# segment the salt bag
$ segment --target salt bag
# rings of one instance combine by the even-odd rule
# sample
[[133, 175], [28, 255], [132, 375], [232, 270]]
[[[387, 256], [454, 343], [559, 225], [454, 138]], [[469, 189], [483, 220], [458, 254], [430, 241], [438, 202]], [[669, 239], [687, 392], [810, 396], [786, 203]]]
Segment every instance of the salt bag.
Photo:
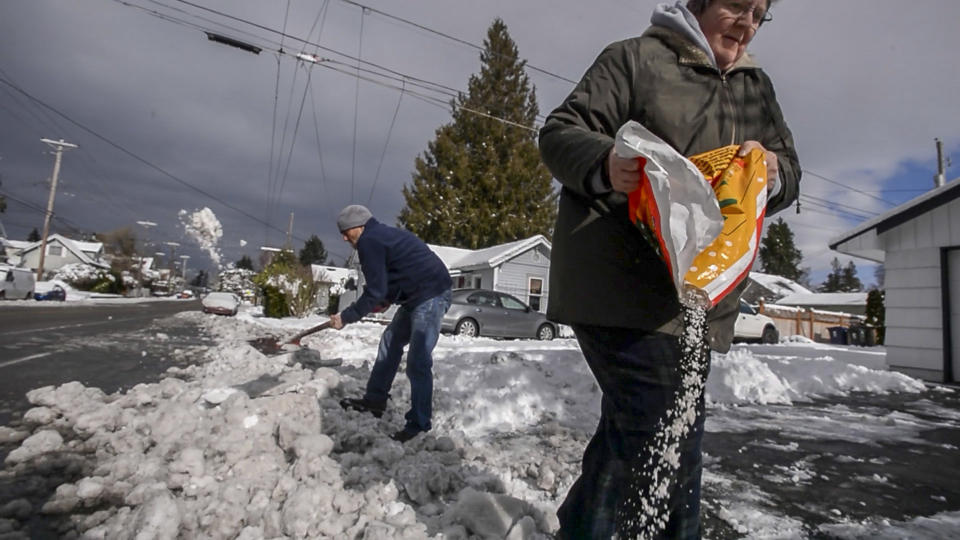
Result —
[[686, 282], [706, 292], [713, 307], [747, 277], [758, 252], [767, 201], [767, 171], [764, 152], [755, 148], [745, 156], [738, 156], [740, 146], [732, 145], [690, 157], [691, 161], [702, 171], [706, 180], [712, 185], [724, 220], [721, 234], [694, 259], [685, 277]]
[[641, 161], [642, 176], [639, 188], [629, 195], [629, 212], [632, 222], [645, 224], [655, 236], [679, 297], [683, 292], [686, 275], [694, 260], [722, 232], [723, 220], [714, 190], [695, 165], [638, 122], [629, 121], [618, 130], [615, 142], [615, 153], [621, 158], [635, 158]]
[[687, 159], [637, 122], [630, 121], [619, 129], [614, 151], [622, 157], [639, 159], [643, 176], [638, 189], [629, 195], [629, 212], [632, 223], [646, 226], [656, 239], [681, 299], [696, 298], [708, 307], [715, 306], [748, 275], [758, 251], [767, 201], [767, 173], [764, 153], [756, 148], [741, 158], [738, 145], [725, 146]]

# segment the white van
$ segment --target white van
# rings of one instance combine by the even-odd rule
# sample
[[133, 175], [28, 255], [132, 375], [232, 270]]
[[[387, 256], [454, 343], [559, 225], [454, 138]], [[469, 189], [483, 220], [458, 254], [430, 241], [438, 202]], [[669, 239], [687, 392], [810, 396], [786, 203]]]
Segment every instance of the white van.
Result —
[[0, 300], [7, 299], [32, 299], [34, 294], [35, 284], [35, 276], [33, 271], [25, 268], [19, 268], [0, 264]]

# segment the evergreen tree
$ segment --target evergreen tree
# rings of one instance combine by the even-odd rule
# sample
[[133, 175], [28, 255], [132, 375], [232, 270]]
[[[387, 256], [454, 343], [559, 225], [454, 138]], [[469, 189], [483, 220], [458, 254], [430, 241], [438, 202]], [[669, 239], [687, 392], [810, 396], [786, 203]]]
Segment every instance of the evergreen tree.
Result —
[[525, 61], [519, 59], [518, 51], [503, 22], [498, 18], [490, 25], [481, 55], [481, 71], [470, 77], [467, 94], [461, 94], [451, 102], [453, 121], [437, 129], [435, 139], [428, 143], [428, 149], [416, 159], [412, 185], [403, 186], [405, 205], [398, 218], [399, 224], [430, 243], [473, 249], [482, 248], [539, 234], [550, 236], [556, 213], [556, 194], [552, 186], [552, 177], [540, 159], [533, 125], [539, 111], [533, 87], [524, 71]]
[[856, 267], [853, 261], [849, 261], [847, 265], [843, 269], [841, 274], [842, 282], [842, 288], [843, 292], [858, 292], [862, 291], [863, 287], [861, 282], [857, 275]]
[[208, 277], [206, 271], [200, 270], [192, 281], [191, 280], [191, 285], [195, 287], [207, 287]]
[[27, 241], [32, 242], [36, 242], [41, 240], [41, 236], [39, 232], [36, 228], [33, 228], [29, 234], [28, 233]]
[[762, 239], [759, 254], [762, 272], [780, 276], [799, 282], [805, 279], [806, 270], [799, 267], [802, 260], [802, 252], [796, 246], [794, 242], [794, 235], [787, 224], [782, 218], [778, 218], [776, 222], [769, 224], [766, 236]]
[[829, 273], [819, 289], [820, 292], [838, 292], [841, 290], [842, 282], [842, 269], [839, 260], [835, 257], [831, 263], [831, 272]]
[[251, 259], [248, 255], [243, 255], [235, 264], [236, 268], [240, 269], [253, 270], [253, 263]]
[[819, 289], [822, 292], [858, 292], [862, 290], [862, 284], [856, 274], [856, 267], [852, 260], [845, 267], [840, 264], [838, 259], [834, 258], [831, 263], [832, 269]]
[[885, 324], [885, 294], [884, 290], [874, 289], [868, 292], [866, 310], [865, 314], [867, 324], [876, 328], [877, 338], [877, 344], [881, 346], [884, 342]]
[[299, 260], [302, 265], [307, 266], [313, 264], [324, 265], [328, 256], [322, 241], [316, 235], [312, 235], [305, 243], [299, 254]]

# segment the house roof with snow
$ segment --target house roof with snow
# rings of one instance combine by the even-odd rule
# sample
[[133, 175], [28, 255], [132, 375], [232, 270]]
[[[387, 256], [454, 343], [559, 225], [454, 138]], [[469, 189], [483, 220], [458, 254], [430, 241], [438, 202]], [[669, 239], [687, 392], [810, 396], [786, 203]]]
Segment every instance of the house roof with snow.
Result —
[[341, 294], [345, 291], [343, 287], [351, 277], [357, 278], [357, 271], [353, 269], [311, 264], [311, 270], [314, 281], [332, 284], [331, 291], [334, 294]]
[[[76, 241], [62, 236], [58, 234], [52, 234], [47, 239], [47, 244], [55, 243], [59, 243], [74, 255], [77, 259], [86, 264], [104, 268], [110, 267], [95, 258], [100, 256], [103, 248], [103, 244], [98, 242], [86, 242]], [[30, 244], [21, 250], [21, 256], [25, 256], [30, 252], [42, 246], [42, 240]]]
[[960, 197], [960, 177], [947, 183], [862, 223], [856, 227], [832, 239], [829, 243], [829, 249], [879, 262], [883, 262], [885, 258], [885, 252], [877, 237], [881, 234], [919, 216], [927, 213]]
[[834, 293], [814, 293], [809, 291], [806, 293], [798, 293], [789, 295], [779, 299], [776, 303], [782, 305], [807, 306], [865, 306], [867, 299], [867, 292]]
[[477, 250], [466, 249], [432, 245], [428, 244], [429, 248], [442, 260], [449, 270], [469, 271], [478, 269], [495, 267], [512, 258], [525, 252], [534, 247], [541, 245], [547, 250], [548, 254], [552, 248], [551, 244], [543, 235], [537, 235], [525, 239]]
[[755, 272], [749, 272], [749, 278], [778, 296], [782, 297], [794, 294], [811, 294], [811, 291], [794, 281], [777, 275]]

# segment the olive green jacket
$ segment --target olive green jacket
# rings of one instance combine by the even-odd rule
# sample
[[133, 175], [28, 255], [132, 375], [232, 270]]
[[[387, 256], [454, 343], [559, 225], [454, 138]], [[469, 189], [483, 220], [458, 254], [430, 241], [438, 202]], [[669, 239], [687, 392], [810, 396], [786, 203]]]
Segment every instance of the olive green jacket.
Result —
[[[723, 74], [714, 67], [705, 53], [673, 30], [653, 25], [642, 36], [611, 44], [600, 55], [565, 101], [551, 113], [540, 133], [539, 142], [542, 159], [562, 186], [552, 250], [548, 318], [565, 323], [678, 332], [679, 302], [665, 263], [628, 219], [626, 196], [612, 191], [604, 168], [618, 128], [629, 120], [638, 121], [685, 156], [755, 139], [778, 156], [780, 188], [768, 201], [767, 216], [788, 206], [797, 196], [801, 172], [791, 134], [784, 121], [770, 80], [747, 54]], [[714, 349], [725, 353], [732, 339], [742, 285], [710, 312], [710, 342]]]

